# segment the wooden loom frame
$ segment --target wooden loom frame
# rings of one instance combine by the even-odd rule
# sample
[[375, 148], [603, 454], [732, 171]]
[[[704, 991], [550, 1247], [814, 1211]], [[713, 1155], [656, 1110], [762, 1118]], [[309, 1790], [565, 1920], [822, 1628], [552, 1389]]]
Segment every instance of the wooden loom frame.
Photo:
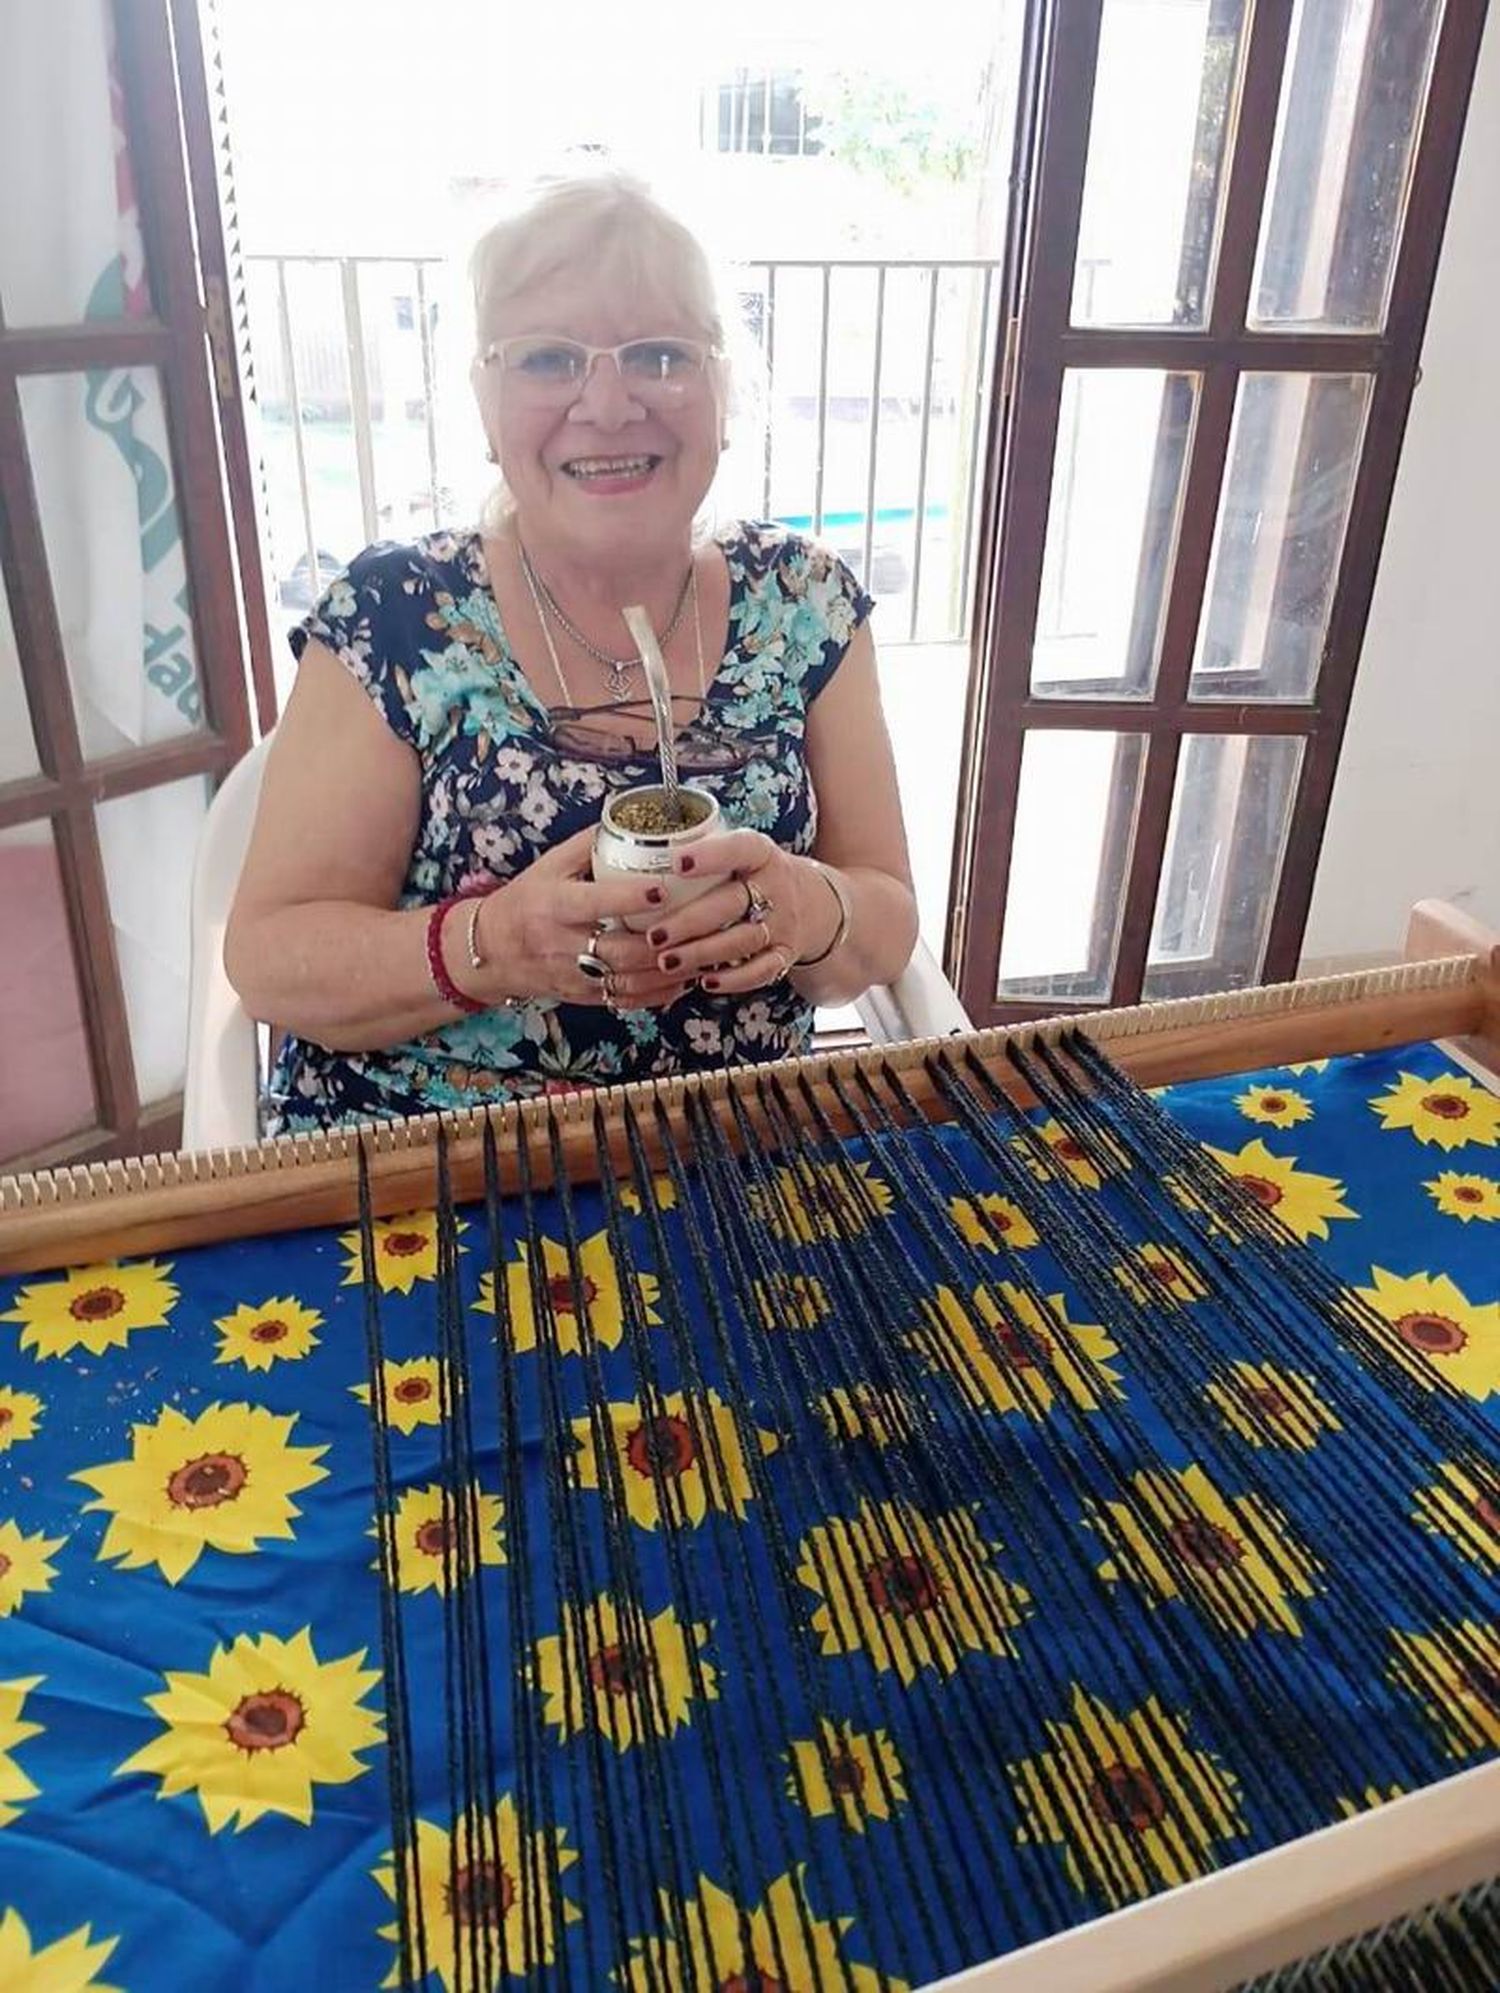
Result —
[[[941, 1049], [972, 1049], [1013, 1094], [1018, 1084], [1004, 1054], [1010, 1040], [1053, 1039], [1075, 1021], [1138, 1083], [1153, 1086], [1430, 1039], [1445, 1040], [1468, 1068], [1500, 1092], [1500, 942], [1468, 917], [1436, 902], [1422, 902], [1410, 919], [1406, 962], [1389, 968], [892, 1046], [487, 1109], [273, 1141], [199, 1156], [163, 1156], [0, 1179], [0, 1271], [15, 1272], [346, 1221], [358, 1215], [352, 1161], [364, 1139], [376, 1212], [395, 1212], [430, 1202], [437, 1128], [447, 1128], [454, 1198], [481, 1195], [484, 1120], [493, 1120], [502, 1154], [518, 1125], [543, 1134], [549, 1111], [560, 1120], [565, 1158], [580, 1182], [593, 1173], [595, 1104], [603, 1111], [612, 1151], [628, 1169], [621, 1108], [627, 1100], [640, 1109], [648, 1149], [655, 1145], [650, 1111], [661, 1101], [678, 1117], [687, 1095], [723, 1104], [732, 1088], [755, 1118], [754, 1080], [769, 1073], [813, 1087], [835, 1127], [845, 1119], [827, 1079], [852, 1075], [863, 1061], [896, 1069], [923, 1110], [938, 1119], [942, 1106], [924, 1066]], [[1500, 1759], [942, 1981], [957, 1993], [1209, 1993], [1279, 1967], [1500, 1874]], [[549, 1181], [545, 1141], [535, 1146], [534, 1180]]]

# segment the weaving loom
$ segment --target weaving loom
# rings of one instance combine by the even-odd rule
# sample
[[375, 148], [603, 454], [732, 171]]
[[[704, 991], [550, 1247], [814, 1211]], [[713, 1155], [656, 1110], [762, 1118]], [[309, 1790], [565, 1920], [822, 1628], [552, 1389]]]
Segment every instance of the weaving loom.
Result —
[[0, 1908], [0, 1986], [542, 1986], [718, 1989], [1140, 1987], [1494, 1986], [1500, 1838], [1500, 1102], [1432, 1039], [1500, 1057], [1500, 958], [1472, 955], [1349, 979], [956, 1039], [196, 1158], [162, 1159], [0, 1184]]

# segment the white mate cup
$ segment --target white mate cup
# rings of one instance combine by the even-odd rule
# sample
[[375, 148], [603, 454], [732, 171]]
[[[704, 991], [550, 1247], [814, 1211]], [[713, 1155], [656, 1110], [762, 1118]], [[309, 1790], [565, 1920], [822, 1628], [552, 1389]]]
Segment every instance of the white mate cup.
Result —
[[629, 819], [631, 803], [664, 805], [667, 793], [659, 783], [616, 792], [607, 799], [595, 839], [591, 871], [596, 881], [614, 876], [658, 877], [666, 895], [659, 906], [624, 919], [623, 926], [640, 933], [657, 924], [669, 908], [692, 901], [718, 882], [712, 878], [696, 879], [671, 873], [674, 857], [683, 849], [721, 829], [719, 802], [709, 791], [689, 783], [678, 787], [678, 803], [696, 819], [676, 829], [662, 831], [633, 829], [619, 821], [622, 810]]

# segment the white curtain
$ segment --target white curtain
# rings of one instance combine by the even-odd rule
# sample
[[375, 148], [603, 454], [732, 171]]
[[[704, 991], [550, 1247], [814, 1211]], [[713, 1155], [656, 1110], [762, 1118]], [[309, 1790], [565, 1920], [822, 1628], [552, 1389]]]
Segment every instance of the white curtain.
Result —
[[[93, 757], [182, 735], [200, 723], [201, 705], [185, 565], [160, 384], [149, 368], [29, 376], [22, 381], [22, 414], [83, 750]], [[5, 0], [0, 17], [0, 293], [9, 328], [137, 318], [151, 309], [106, 0]], [[188, 878], [206, 800], [205, 783], [196, 779], [113, 801], [98, 814], [140, 1093], [149, 1102], [181, 1084], [186, 1021]], [[24, 759], [18, 663], [0, 650], [0, 728]]]

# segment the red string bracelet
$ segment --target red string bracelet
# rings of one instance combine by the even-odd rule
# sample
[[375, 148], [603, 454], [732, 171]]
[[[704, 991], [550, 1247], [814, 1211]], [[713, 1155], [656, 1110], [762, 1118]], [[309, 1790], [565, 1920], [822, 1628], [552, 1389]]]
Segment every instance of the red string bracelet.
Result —
[[430, 979], [436, 993], [444, 1002], [466, 1014], [481, 1014], [488, 1007], [471, 997], [458, 987], [448, 971], [442, 954], [442, 932], [447, 915], [466, 896], [454, 895], [436, 904], [429, 915], [426, 930], [426, 957]]

